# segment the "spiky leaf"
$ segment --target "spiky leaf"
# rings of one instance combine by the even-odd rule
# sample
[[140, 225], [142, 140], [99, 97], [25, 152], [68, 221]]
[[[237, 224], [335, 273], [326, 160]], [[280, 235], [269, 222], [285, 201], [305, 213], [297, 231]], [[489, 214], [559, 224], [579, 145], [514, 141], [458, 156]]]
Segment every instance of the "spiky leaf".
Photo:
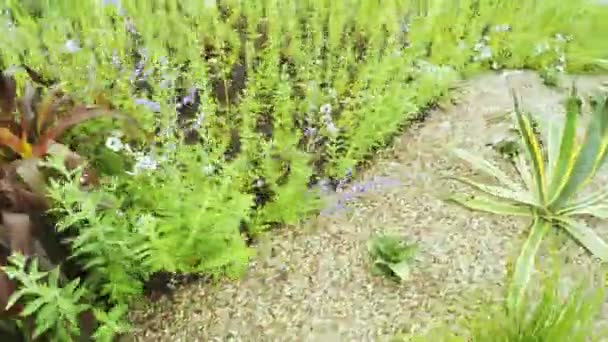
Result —
[[533, 178], [535, 182], [535, 189], [537, 198], [541, 205], [544, 205], [546, 201], [546, 178], [544, 164], [544, 160], [539, 141], [532, 127], [532, 120], [529, 114], [524, 114], [521, 109], [518, 100], [513, 92], [513, 97], [515, 105], [515, 109], [514, 113], [518, 124], [521, 136], [526, 152], [531, 163], [533, 174]]
[[608, 244], [599, 236], [595, 232], [592, 228], [581, 222], [565, 217], [556, 217], [555, 220], [559, 222], [559, 225], [567, 231], [571, 235], [585, 248], [596, 257], [600, 259], [604, 262], [608, 261]]
[[532, 216], [533, 213], [529, 206], [498, 200], [490, 197], [476, 195], [476, 196], [453, 195], [446, 199], [472, 210], [476, 210], [501, 215], [526, 216]]
[[597, 107], [594, 112], [587, 128], [584, 140], [576, 156], [576, 160], [565, 184], [562, 191], [558, 193], [558, 197], [554, 200], [554, 205], [558, 207], [562, 205], [582, 187], [592, 179], [599, 163], [603, 158], [605, 151], [604, 143], [606, 130], [604, 128], [608, 119], [606, 109], [603, 105]]
[[474, 154], [462, 149], [455, 149], [454, 152], [458, 157], [466, 161], [470, 164], [476, 169], [483, 172], [488, 175], [493, 177], [499, 181], [503, 185], [513, 190], [521, 190], [521, 186], [516, 183], [505, 173], [501, 170], [495, 165], [489, 161], [482, 158]]
[[534, 270], [535, 258], [543, 239], [550, 227], [550, 223], [536, 216], [530, 228], [528, 237], [516, 261], [510, 286], [507, 300], [508, 310], [515, 313], [521, 311], [526, 291]]
[[581, 108], [581, 103], [580, 98], [576, 97], [576, 93], [573, 89], [573, 95], [568, 99], [567, 106], [566, 120], [561, 136], [561, 140], [558, 157], [551, 178], [551, 183], [549, 189], [549, 204], [554, 202], [566, 184], [573, 170], [575, 159], [575, 146], [577, 121]]

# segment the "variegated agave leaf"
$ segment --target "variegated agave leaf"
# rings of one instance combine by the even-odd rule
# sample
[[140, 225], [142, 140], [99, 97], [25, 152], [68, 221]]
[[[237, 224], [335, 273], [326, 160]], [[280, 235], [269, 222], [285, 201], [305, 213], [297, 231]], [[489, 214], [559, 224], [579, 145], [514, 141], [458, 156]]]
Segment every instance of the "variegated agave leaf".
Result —
[[517, 98], [513, 92], [515, 108], [514, 117], [518, 126], [522, 144], [525, 154], [518, 157], [515, 161], [516, 168], [520, 176], [522, 187], [491, 163], [471, 154], [459, 150], [455, 153], [479, 170], [496, 179], [500, 185], [482, 184], [468, 179], [453, 177], [483, 194], [475, 197], [453, 196], [449, 199], [468, 208], [497, 214], [533, 217], [528, 237], [517, 260], [509, 293], [509, 307], [514, 310], [519, 310], [522, 302], [522, 295], [526, 291], [534, 265], [535, 257], [546, 232], [552, 227], [562, 229], [592, 254], [603, 261], [608, 263], [608, 244], [589, 227], [571, 216], [584, 214], [602, 218], [608, 218], [608, 190], [600, 189], [580, 197], [581, 190], [592, 181], [599, 168], [605, 163], [608, 147], [608, 104], [606, 99], [599, 102], [592, 114], [583, 139], [579, 142], [577, 138], [577, 130], [582, 104], [574, 88], [567, 101], [565, 119], [563, 123], [546, 120], [542, 132], [542, 142], [534, 130], [531, 115], [522, 111]]

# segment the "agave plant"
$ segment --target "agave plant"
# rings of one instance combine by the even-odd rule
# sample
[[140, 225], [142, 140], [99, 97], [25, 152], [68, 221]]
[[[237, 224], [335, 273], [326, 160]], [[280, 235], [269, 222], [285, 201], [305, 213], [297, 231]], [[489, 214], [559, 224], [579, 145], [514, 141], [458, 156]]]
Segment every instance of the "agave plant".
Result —
[[476, 189], [480, 193], [471, 197], [460, 194], [450, 196], [449, 200], [467, 208], [496, 214], [521, 216], [531, 218], [528, 236], [514, 266], [508, 301], [511, 310], [520, 310], [522, 305], [522, 295], [529, 283], [537, 252], [547, 232], [553, 228], [563, 230], [602, 262], [608, 261], [608, 245], [593, 229], [575, 216], [588, 215], [602, 219], [608, 218], [608, 189], [604, 187], [584, 192], [605, 161], [608, 148], [608, 103], [605, 97], [599, 100], [591, 116], [583, 138], [577, 138], [577, 127], [582, 104], [574, 87], [567, 101], [565, 120], [547, 121], [543, 134], [534, 134], [530, 113], [523, 113], [514, 92], [514, 116], [525, 153], [520, 155], [514, 162], [520, 178], [517, 182], [493, 163], [461, 149], [455, 151], [458, 156], [468, 162], [476, 169], [496, 179], [499, 185], [484, 184], [468, 178], [450, 177]]

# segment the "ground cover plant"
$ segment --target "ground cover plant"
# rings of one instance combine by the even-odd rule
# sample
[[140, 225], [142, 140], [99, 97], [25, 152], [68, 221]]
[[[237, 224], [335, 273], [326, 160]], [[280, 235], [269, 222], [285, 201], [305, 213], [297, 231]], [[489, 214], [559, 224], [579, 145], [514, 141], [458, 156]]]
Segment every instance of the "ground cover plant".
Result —
[[[600, 14], [585, 1], [543, 1], [430, 1], [421, 7], [408, 1], [242, 1], [82, 1], [60, 0], [51, 2], [3, 1], [0, 23], [6, 33], [0, 37], [0, 70], [14, 78], [17, 93], [27, 94], [26, 80], [35, 80], [44, 92], [58, 86], [77, 103], [100, 106], [128, 115], [137, 125], [137, 131], [117, 120], [93, 120], [70, 130], [59, 140], [88, 161], [85, 166], [66, 167], [59, 154], [44, 157], [44, 167], [53, 172], [43, 187], [52, 209], [45, 215], [53, 222], [80, 271], [59, 287], [53, 276], [30, 269], [18, 256], [4, 270], [26, 291], [13, 293], [27, 308], [21, 313], [35, 318], [51, 337], [79, 335], [73, 318], [90, 307], [99, 324], [94, 335], [101, 340], [126, 330], [120, 322], [126, 306], [154, 288], [150, 285], [175, 274], [239, 276], [254, 251], [249, 246], [258, 233], [279, 225], [294, 224], [319, 211], [324, 204], [318, 188], [326, 185], [336, 189], [355, 177], [362, 163], [404, 126], [449, 91], [459, 77], [490, 68], [523, 68], [583, 71], [605, 67], [605, 43], [590, 34], [603, 28]], [[52, 315], [44, 304], [57, 295], [74, 304], [59, 307], [65, 311]], [[94, 189], [81, 187], [90, 169], [100, 174]], [[527, 20], [517, 20], [524, 12]]]

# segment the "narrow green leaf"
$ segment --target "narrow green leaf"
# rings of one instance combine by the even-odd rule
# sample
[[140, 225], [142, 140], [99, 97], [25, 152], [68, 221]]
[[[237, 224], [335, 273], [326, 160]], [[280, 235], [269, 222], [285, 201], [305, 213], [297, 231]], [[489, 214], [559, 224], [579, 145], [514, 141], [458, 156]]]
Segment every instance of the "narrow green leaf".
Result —
[[517, 98], [513, 92], [513, 96], [515, 107], [515, 115], [519, 128], [521, 137], [525, 147], [526, 152], [531, 162], [532, 166], [538, 199], [542, 207], [546, 202], [546, 197], [545, 192], [546, 188], [546, 184], [544, 164], [544, 160], [539, 141], [535, 134], [531, 123], [532, 121], [529, 114], [524, 115], [521, 109]]
[[529, 206], [517, 204], [518, 203], [511, 203], [484, 196], [478, 196], [453, 195], [446, 199], [469, 209], [473, 210], [486, 212], [499, 215], [526, 216], [532, 216], [533, 212]]
[[[552, 119], [546, 119], [544, 124], [547, 149], [547, 160], [546, 169], [547, 175], [553, 175], [556, 167], [557, 162], [559, 159], [559, 155], [560, 147], [562, 139], [562, 135], [563, 125], [560, 124], [560, 122]], [[553, 182], [552, 178], [548, 179], [549, 185]]]
[[488, 185], [476, 182], [472, 180], [466, 178], [460, 177], [449, 177], [449, 178], [460, 182], [470, 186], [488, 195], [499, 198], [532, 206], [536, 207], [539, 206], [539, 203], [533, 199], [531, 195], [528, 192], [522, 191], [517, 192], [503, 187]]
[[454, 152], [459, 158], [464, 160], [470, 164], [476, 169], [483, 172], [488, 175], [493, 177], [497, 180], [503, 185], [513, 190], [521, 190], [521, 186], [514, 182], [510, 177], [491, 162], [480, 157], [463, 149], [454, 149]]
[[42, 305], [46, 304], [47, 302], [46, 298], [42, 297], [40, 297], [26, 304], [25, 308], [23, 310], [20, 314], [21, 316], [26, 317], [38, 311]]
[[516, 155], [514, 163], [517, 171], [530, 193], [534, 193], [536, 192], [534, 184], [533, 174], [532, 173], [528, 162], [525, 157], [521, 153]]
[[555, 217], [554, 219], [559, 222], [560, 227], [564, 229], [571, 235], [585, 248], [592, 254], [604, 262], [608, 261], [608, 244], [589, 227], [584, 223], [565, 217]]
[[529, 235], [516, 262], [511, 282], [509, 286], [509, 291], [507, 301], [507, 307], [511, 313], [516, 313], [521, 312], [522, 306], [525, 302], [525, 296], [532, 274], [534, 271], [535, 257], [545, 235], [548, 231], [551, 224], [547, 221], [536, 216], [530, 228]]
[[601, 101], [598, 102], [597, 110], [602, 112], [599, 114], [603, 119], [602, 121], [601, 134], [603, 138], [603, 142], [599, 158], [594, 168], [595, 171], [603, 166], [605, 162], [608, 155], [608, 97], [604, 97]]
[[587, 184], [595, 174], [597, 162], [602, 159], [602, 144], [605, 139], [602, 135], [604, 132], [603, 127], [607, 118], [605, 118], [603, 109], [599, 109], [594, 112], [587, 129], [584, 140], [577, 154], [572, 170], [568, 175], [567, 182], [552, 204], [559, 208], [562, 205], [583, 186]]
[[585, 210], [585, 208], [598, 206], [599, 205], [604, 205], [608, 204], [608, 189], [599, 189], [588, 195], [578, 200], [564, 208], [558, 211], [557, 210], [557, 215], [563, 215], [567, 216], [569, 215], [573, 215], [581, 210]]
[[12, 293], [8, 300], [6, 305], [5, 310], [8, 310], [12, 308], [28, 291], [27, 289], [19, 289]]
[[608, 205], [598, 205], [596, 206], [591, 206], [583, 208], [580, 209], [569, 213], [571, 215], [590, 215], [597, 218], [602, 219], [608, 219]]
[[550, 204], [554, 202], [566, 184], [574, 166], [575, 160], [575, 153], [576, 131], [578, 119], [581, 111], [581, 101], [576, 95], [576, 91], [574, 87], [573, 93], [567, 101], [567, 106], [566, 119], [561, 136], [561, 141], [557, 163], [551, 177], [551, 183], [549, 189], [549, 194]]
[[36, 326], [34, 332], [34, 338], [38, 338], [47, 331], [51, 329], [55, 324], [58, 321], [57, 312], [52, 305], [47, 304], [40, 309], [36, 318]]

